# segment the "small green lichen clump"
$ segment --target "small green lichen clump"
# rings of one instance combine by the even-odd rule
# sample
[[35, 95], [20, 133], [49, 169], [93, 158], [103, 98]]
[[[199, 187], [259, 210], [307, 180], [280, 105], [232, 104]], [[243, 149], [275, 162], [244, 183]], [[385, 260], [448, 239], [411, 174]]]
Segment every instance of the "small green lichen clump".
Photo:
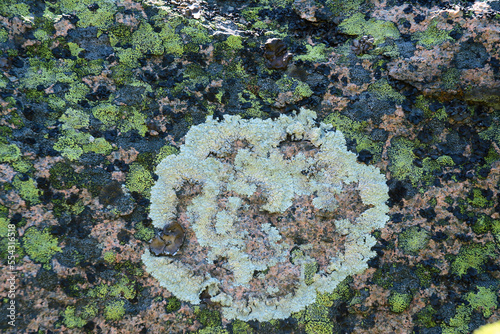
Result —
[[[244, 119], [239, 116], [226, 116], [223, 122], [218, 122], [210, 116], [206, 123], [190, 128], [179, 154], [167, 156], [157, 167], [156, 173], [159, 177], [151, 191], [151, 216], [154, 227], [161, 228], [177, 217], [181, 197], [187, 195], [189, 199], [182, 222], [186, 231], [196, 236], [196, 244], [188, 242], [190, 258], [154, 257], [147, 249], [142, 258], [148, 272], [180, 300], [199, 305], [201, 291], [208, 291], [213, 302], [221, 303], [223, 316], [228, 319], [268, 321], [274, 319], [283, 319], [315, 302], [317, 293], [331, 293], [346, 277], [363, 271], [367, 266], [366, 261], [375, 255], [371, 249], [376, 241], [370, 234], [374, 229], [383, 227], [388, 219], [386, 202], [388, 198], [386, 180], [377, 168], [357, 163], [355, 154], [348, 151], [343, 134], [339, 130], [331, 132], [332, 126], [322, 123], [316, 127], [316, 113], [302, 108], [300, 114], [293, 116], [280, 116], [278, 120]], [[336, 197], [339, 193], [352, 194], [359, 196], [360, 214], [354, 219], [330, 219], [329, 230], [346, 238], [339, 249], [311, 252], [313, 244], [302, 243], [298, 245], [279, 226], [268, 223], [268, 214], [283, 214], [298, 200], [309, 202], [312, 209], [332, 213], [343, 209]], [[282, 268], [289, 277], [285, 285], [278, 280], [272, 283], [267, 279], [275, 280], [273, 272], [283, 273]], [[216, 266], [224, 261], [223, 270], [213, 270], [198, 266]], [[203, 252], [203, 261], [190, 262], [197, 252]], [[258, 220], [250, 214], [248, 210], [257, 210], [264, 219]], [[308, 223], [313, 226], [321, 223], [321, 219], [313, 216]], [[321, 263], [316, 257], [332, 252]], [[294, 258], [290, 261], [290, 250], [297, 247]], [[252, 251], [257, 243], [266, 249]], [[221, 274], [229, 270], [232, 274], [229, 279]], [[255, 233], [260, 238], [249, 242]], [[252, 202], [252, 197], [259, 197], [260, 201]]]
[[25, 250], [29, 257], [35, 261], [43, 264], [47, 264], [54, 255], [58, 252], [62, 251], [60, 247], [58, 247], [58, 240], [54, 237], [46, 230], [42, 232], [34, 227], [29, 227], [26, 231], [23, 237], [23, 245]]

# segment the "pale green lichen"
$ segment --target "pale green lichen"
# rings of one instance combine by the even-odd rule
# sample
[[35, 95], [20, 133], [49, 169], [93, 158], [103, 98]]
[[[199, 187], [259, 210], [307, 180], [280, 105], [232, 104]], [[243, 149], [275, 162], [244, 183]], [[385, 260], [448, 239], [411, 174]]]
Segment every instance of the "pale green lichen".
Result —
[[[224, 318], [231, 319], [267, 321], [273, 319], [283, 319], [313, 303], [316, 299], [316, 293], [331, 293], [347, 276], [361, 272], [367, 267], [366, 261], [375, 254], [370, 248], [377, 242], [370, 234], [374, 229], [383, 227], [387, 221], [387, 187], [385, 178], [377, 168], [357, 163], [355, 154], [347, 150], [344, 137], [340, 131], [331, 131], [332, 126], [321, 123], [317, 128], [313, 111], [302, 109], [298, 116], [281, 116], [276, 121], [259, 119], [243, 120], [238, 116], [226, 116], [221, 124], [209, 116], [207, 122], [191, 128], [178, 155], [170, 155], [157, 166], [158, 180], [151, 190], [151, 216], [155, 227], [161, 228], [175, 218], [178, 201], [176, 191], [187, 182], [202, 185], [202, 193], [192, 198], [187, 208], [187, 218], [199, 245], [208, 249], [206, 260], [212, 262], [223, 256], [228, 268], [233, 274], [234, 285], [246, 287], [256, 271], [263, 272], [280, 263], [288, 262], [290, 245], [283, 240], [279, 230], [270, 224], [264, 223], [258, 227], [260, 233], [266, 236], [273, 256], [263, 259], [252, 258], [245, 253], [246, 231], [234, 227], [238, 222], [238, 213], [246, 210], [240, 199], [251, 196], [257, 191], [257, 186], [262, 189], [263, 204], [259, 208], [264, 213], [282, 213], [291, 206], [296, 196], [316, 195], [312, 202], [315, 208], [329, 211], [337, 209], [335, 195], [343, 191], [342, 184], [356, 184], [361, 201], [368, 207], [354, 222], [344, 219], [333, 221], [337, 232], [346, 236], [345, 248], [323, 268], [316, 273], [315, 260], [307, 255], [294, 262], [302, 274], [292, 293], [280, 294], [280, 287], [269, 287], [259, 296], [250, 296], [240, 299], [226, 291], [223, 282], [207, 273], [198, 276], [181, 259], [152, 256], [147, 248], [142, 258], [148, 272], [179, 299], [196, 304], [200, 303], [200, 292], [207, 290], [213, 301], [221, 304]], [[301, 152], [288, 161], [277, 147], [288, 137], [295, 141], [306, 141], [319, 150], [314, 156], [308, 158]], [[249, 148], [238, 149], [232, 164], [216, 159], [212, 155], [231, 153], [231, 142], [248, 142]], [[229, 191], [235, 194], [224, 210], [217, 208], [216, 198], [222, 191]], [[316, 171], [309, 176], [304, 174], [304, 170]], [[308, 245], [300, 245], [301, 249], [306, 250]]]
[[124, 316], [125, 312], [125, 307], [124, 309], [125, 302], [122, 300], [114, 300], [116, 301], [111, 301], [107, 303], [104, 309], [104, 315], [107, 320], [111, 321], [115, 321], [119, 320]]
[[23, 181], [16, 175], [12, 182], [13, 186], [18, 190], [19, 194], [24, 200], [29, 201], [31, 205], [36, 204], [40, 202], [39, 198], [40, 192], [35, 181], [30, 178], [24, 181]]
[[48, 230], [40, 231], [34, 227], [29, 227], [26, 231], [22, 239], [24, 248], [29, 257], [35, 261], [43, 264], [47, 264], [54, 255], [58, 252], [62, 251], [60, 247], [58, 247], [58, 240], [50, 234]]
[[388, 301], [392, 312], [399, 313], [403, 312], [409, 305], [413, 297], [412, 294], [395, 292], [393, 291], [390, 295]]
[[148, 195], [149, 190], [153, 184], [153, 178], [150, 172], [140, 164], [135, 163], [131, 165], [129, 174], [127, 176], [126, 185], [128, 189], [132, 192], [137, 192], [146, 195]]
[[358, 36], [370, 35], [374, 37], [374, 45], [376, 46], [384, 42], [387, 37], [395, 40], [400, 37], [399, 31], [393, 22], [381, 20], [377, 20], [372, 18], [367, 21], [366, 22], [364, 13], [358, 12], [342, 22], [339, 26], [339, 29], [346, 34]]
[[451, 32], [438, 27], [439, 19], [434, 17], [429, 24], [426, 30], [422, 32], [417, 32], [412, 35], [412, 39], [417, 40], [417, 44], [421, 45], [431, 50], [433, 46], [438, 45], [446, 41], [451, 41], [455, 40], [448, 34]]
[[485, 287], [478, 287], [478, 293], [472, 292], [468, 293], [465, 298], [470, 304], [472, 308], [477, 310], [481, 310], [484, 317], [489, 318], [493, 314], [492, 310], [496, 310], [498, 306], [497, 296], [497, 292]]
[[19, 159], [21, 155], [21, 150], [14, 144], [6, 145], [8, 144], [0, 143], [0, 163], [4, 163], [6, 162], [8, 163], [13, 162]]
[[328, 54], [330, 54], [332, 50], [331, 48], [327, 48], [325, 44], [320, 43], [320, 44], [314, 46], [308, 45], [306, 45], [307, 53], [303, 55], [298, 55], [294, 57], [297, 60], [309, 61], [314, 62], [322, 62], [327, 60]]

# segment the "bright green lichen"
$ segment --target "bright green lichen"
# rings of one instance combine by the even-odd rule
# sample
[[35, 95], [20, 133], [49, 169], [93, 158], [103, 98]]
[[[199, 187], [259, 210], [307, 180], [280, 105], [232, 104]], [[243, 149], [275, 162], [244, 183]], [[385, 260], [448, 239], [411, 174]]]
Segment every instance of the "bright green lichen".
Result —
[[409, 305], [413, 298], [412, 294], [406, 293], [401, 293], [393, 291], [392, 290], [388, 300], [390, 307], [391, 312], [400, 313], [407, 309]]
[[430, 239], [430, 233], [423, 229], [414, 225], [401, 233], [400, 233], [398, 238], [399, 246], [405, 254], [413, 255], [417, 255], [419, 251], [427, 246]]
[[360, 7], [365, 1], [366, 0], [326, 0], [326, 4], [335, 16], [346, 15], [352, 14], [358, 11], [359, 11]]
[[469, 192], [469, 196], [468, 201], [471, 206], [478, 208], [484, 208], [492, 206], [492, 201], [488, 200], [486, 196], [483, 194], [483, 190], [479, 188], [474, 188], [470, 194]]
[[86, 325], [87, 321], [85, 321], [82, 317], [75, 315], [75, 307], [73, 306], [68, 306], [63, 313], [63, 322], [66, 327], [71, 328], [80, 328]]
[[132, 35], [132, 44], [136, 49], [142, 53], [149, 53], [155, 55], [160, 55], [164, 53], [164, 48], [161, 42], [161, 38], [154, 32], [153, 28], [149, 23], [142, 22], [139, 27]]
[[245, 322], [239, 320], [235, 320], [232, 324], [233, 333], [236, 334], [251, 334], [254, 332], [253, 331], [249, 324]]
[[330, 114], [325, 118], [323, 122], [327, 124], [332, 124], [335, 128], [340, 130], [345, 136], [348, 139], [355, 141], [356, 145], [356, 151], [359, 152], [364, 149], [370, 151], [374, 156], [374, 161], [379, 160], [382, 152], [382, 144], [373, 141], [370, 137], [366, 130], [367, 124], [366, 122], [361, 122], [353, 120], [346, 116], [342, 115], [338, 112], [335, 112]]
[[62, 251], [60, 247], [58, 247], [58, 239], [52, 236], [46, 228], [41, 232], [35, 227], [29, 227], [26, 231], [22, 239], [24, 248], [29, 257], [34, 261], [44, 264], [48, 264], [51, 258], [58, 252]]
[[14, 144], [6, 145], [8, 144], [0, 143], [0, 163], [6, 163], [4, 162], [10, 163], [19, 159], [21, 155], [21, 150]]
[[82, 111], [76, 109], [70, 108], [58, 119], [63, 123], [61, 127], [63, 130], [84, 128], [88, 127], [89, 123], [89, 115]]
[[103, 257], [105, 261], [109, 264], [113, 264], [116, 260], [116, 253], [112, 251], [108, 251], [104, 253]]
[[414, 149], [418, 147], [418, 141], [411, 141], [405, 138], [399, 137], [392, 140], [391, 145], [388, 149], [388, 155], [391, 163], [388, 168], [394, 177], [399, 180], [403, 180], [407, 179], [411, 181], [414, 186], [422, 182], [429, 185], [433, 179], [432, 172], [440, 168], [438, 162], [428, 157], [422, 160], [422, 167], [419, 167], [414, 164], [414, 160], [418, 158], [416, 156], [413, 152]]
[[8, 39], [8, 33], [6, 29], [2, 28], [0, 30], [0, 43], [3, 43], [7, 41]]
[[432, 49], [433, 46], [441, 44], [447, 40], [451, 41], [455, 40], [449, 36], [450, 31], [445, 30], [442, 28], [438, 27], [439, 20], [437, 18], [433, 18], [428, 27], [425, 31], [421, 32], [417, 32], [413, 34], [412, 39], [417, 40], [417, 44], [425, 47], [428, 49]]
[[70, 86], [70, 87], [68, 91], [65, 95], [64, 97], [68, 102], [77, 103], [83, 99], [84, 99], [86, 95], [90, 92], [90, 88], [86, 85], [83, 83], [75, 83]]
[[306, 45], [307, 53], [303, 55], [298, 55], [294, 57], [297, 60], [316, 62], [322, 62], [327, 60], [328, 54], [330, 54], [332, 50], [331, 48], [327, 48], [325, 44], [319, 43], [318, 45], [312, 46], [308, 44]]
[[139, 164], [135, 163], [130, 166], [130, 171], [127, 176], [126, 183], [127, 188], [132, 192], [137, 192], [148, 196], [150, 189], [154, 182], [153, 178], [150, 172], [145, 168]]
[[124, 316], [125, 312], [125, 307], [124, 309], [125, 301], [121, 300], [116, 300], [108, 302], [104, 309], [104, 315], [107, 320], [111, 321], [115, 321], [119, 320]]
[[164, 48], [166, 53], [170, 53], [176, 55], [181, 55], [184, 50], [183, 43], [179, 35], [175, 31], [176, 26], [180, 23], [175, 20], [171, 18], [166, 22], [161, 23], [154, 25], [157, 27], [161, 27], [161, 31], [160, 31], [159, 35], [162, 41], [162, 44]]
[[470, 307], [464, 305], [460, 305], [456, 307], [456, 312], [454, 317], [449, 320], [449, 325], [445, 324], [441, 324], [442, 334], [465, 334], [469, 333], [469, 324], [472, 311]]
[[[23, 88], [36, 88], [40, 85], [47, 87], [58, 82], [63, 83], [74, 83], [77, 79], [76, 73], [73, 70], [74, 61], [67, 59], [63, 59], [46, 61], [33, 58], [29, 59], [30, 66], [26, 73], [20, 80], [20, 86]], [[52, 53], [50, 53], [50, 57], [52, 57]]]
[[496, 310], [498, 306], [497, 297], [497, 292], [485, 287], [478, 287], [478, 293], [470, 292], [468, 293], [465, 298], [470, 304], [471, 307], [476, 310], [480, 310], [485, 318], [489, 318], [492, 314], [492, 310]]
[[225, 42], [228, 47], [232, 49], [238, 50], [243, 48], [242, 42], [242, 38], [240, 36], [234, 35], [230, 35], [226, 40]]
[[61, 155], [66, 158], [73, 161], [78, 160], [80, 156], [84, 153], [82, 146], [90, 143], [91, 138], [90, 134], [77, 131], [73, 129], [68, 129], [70, 130], [64, 131], [64, 135], [58, 138], [57, 142], [53, 146], [54, 150], [61, 152]]
[[40, 192], [35, 181], [30, 178], [26, 181], [22, 181], [18, 175], [16, 175], [13, 180], [12, 185], [18, 190], [19, 194], [24, 200], [29, 201], [31, 205], [36, 204], [40, 202], [39, 198]]
[[453, 261], [451, 265], [451, 270], [453, 274], [460, 276], [460, 277], [466, 273], [469, 268], [475, 268], [479, 273], [483, 272], [482, 266], [488, 259], [488, 258], [496, 256], [495, 253], [495, 247], [494, 243], [487, 243], [484, 245], [478, 244], [474, 244], [461, 247], [459, 252], [457, 256]]
[[333, 333], [333, 325], [331, 322], [323, 321], [308, 321], [305, 326], [305, 330], [307, 334], [328, 334]]
[[311, 96], [313, 92], [308, 84], [296, 79], [291, 77], [287, 75], [283, 75], [283, 77], [275, 82], [281, 92], [284, 93], [288, 92], [292, 92], [292, 97], [286, 100], [287, 103], [294, 103], [299, 101], [304, 98]]
[[210, 310], [205, 308], [203, 309], [197, 306], [194, 308], [194, 312], [198, 321], [204, 326], [207, 327], [215, 327], [220, 326], [221, 322], [221, 317], [220, 313], [216, 310]]
[[[79, 20], [77, 23], [78, 27], [84, 28], [92, 26], [102, 29], [108, 28], [113, 24], [116, 11], [116, 3], [104, 0], [62, 0], [52, 3], [47, 3], [46, 6], [62, 11], [64, 13], [74, 13], [78, 16]], [[91, 4], [96, 4], [100, 8], [91, 11]]]
[[394, 89], [393, 87], [389, 85], [388, 81], [385, 79], [380, 79], [372, 84], [368, 87], [368, 91], [374, 93], [378, 99], [388, 99], [400, 104], [405, 100], [405, 97]]
[[109, 287], [109, 296], [114, 297], [119, 297], [121, 296], [129, 300], [134, 299], [136, 295], [136, 291], [135, 287], [134, 282], [130, 281], [126, 276], [122, 277], [118, 283], [114, 284]]
[[135, 225], [136, 232], [134, 235], [135, 238], [146, 242], [150, 241], [154, 236], [155, 234], [154, 229], [145, 227], [143, 223], [141, 222], [140, 222]]
[[384, 42], [387, 37], [395, 40], [399, 38], [400, 34], [393, 22], [373, 19], [366, 21], [364, 13], [358, 12], [342, 22], [339, 26], [339, 29], [346, 34], [358, 36], [370, 35], [374, 37], [374, 46], [378, 45]]
[[118, 106], [108, 103], [101, 103], [92, 109], [92, 114], [106, 126], [103, 130], [107, 127], [116, 126], [123, 132], [127, 132], [133, 130], [137, 130], [143, 137], [147, 131], [146, 120], [146, 116], [142, 114], [133, 107], [125, 106]]
[[165, 308], [167, 313], [170, 313], [178, 311], [181, 307], [182, 306], [180, 300], [178, 299], [174, 296], [171, 297], [167, 299], [167, 304]]

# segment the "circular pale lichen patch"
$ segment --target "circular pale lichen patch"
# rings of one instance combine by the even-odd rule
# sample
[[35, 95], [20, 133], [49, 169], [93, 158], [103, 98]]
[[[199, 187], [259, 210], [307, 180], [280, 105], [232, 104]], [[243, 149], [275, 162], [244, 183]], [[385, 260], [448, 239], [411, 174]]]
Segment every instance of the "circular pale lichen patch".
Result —
[[316, 124], [314, 111], [302, 109], [298, 116], [282, 116], [276, 120], [243, 120], [237, 116], [227, 116], [220, 124], [211, 117], [206, 123], [190, 128], [179, 154], [166, 157], [157, 167], [158, 179], [151, 191], [151, 217], [156, 228], [160, 228], [175, 221], [182, 226], [186, 234], [183, 246], [175, 257], [156, 257], [146, 250], [142, 258], [148, 272], [179, 299], [196, 304], [200, 302], [200, 294], [211, 296], [211, 302], [220, 303], [225, 318], [232, 319], [265, 321], [285, 318], [314, 302], [317, 294], [330, 292], [349, 275], [360, 273], [367, 267], [366, 262], [375, 254], [369, 249], [377, 242], [370, 234], [374, 229], [383, 227], [388, 220], [386, 203], [388, 190], [385, 178], [377, 168], [357, 163], [355, 154], [347, 150], [344, 137], [340, 131], [333, 131], [330, 125]]

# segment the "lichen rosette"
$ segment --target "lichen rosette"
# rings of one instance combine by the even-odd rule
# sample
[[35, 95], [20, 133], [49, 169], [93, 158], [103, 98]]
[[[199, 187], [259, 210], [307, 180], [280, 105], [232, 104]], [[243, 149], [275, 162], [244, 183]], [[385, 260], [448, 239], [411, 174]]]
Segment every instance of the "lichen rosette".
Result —
[[342, 133], [323, 123], [316, 124], [314, 111], [304, 109], [297, 115], [289, 116], [281, 115], [277, 120], [244, 120], [237, 116], [226, 116], [221, 123], [209, 117], [206, 123], [191, 127], [179, 154], [166, 157], [157, 167], [158, 180], [152, 189], [150, 215], [155, 226], [161, 228], [175, 220], [186, 230], [186, 241], [175, 257], [156, 257], [146, 250], [142, 258], [148, 272], [179, 299], [195, 304], [201, 303], [200, 294], [209, 295], [212, 301], [221, 305], [225, 319], [256, 320], [263, 321], [285, 318], [314, 302], [318, 293], [330, 292], [347, 276], [362, 272], [367, 266], [366, 262], [376, 254], [370, 250], [376, 241], [370, 234], [374, 229], [383, 227], [388, 220], [386, 203], [388, 190], [385, 177], [376, 167], [357, 163], [355, 154], [348, 151]]

